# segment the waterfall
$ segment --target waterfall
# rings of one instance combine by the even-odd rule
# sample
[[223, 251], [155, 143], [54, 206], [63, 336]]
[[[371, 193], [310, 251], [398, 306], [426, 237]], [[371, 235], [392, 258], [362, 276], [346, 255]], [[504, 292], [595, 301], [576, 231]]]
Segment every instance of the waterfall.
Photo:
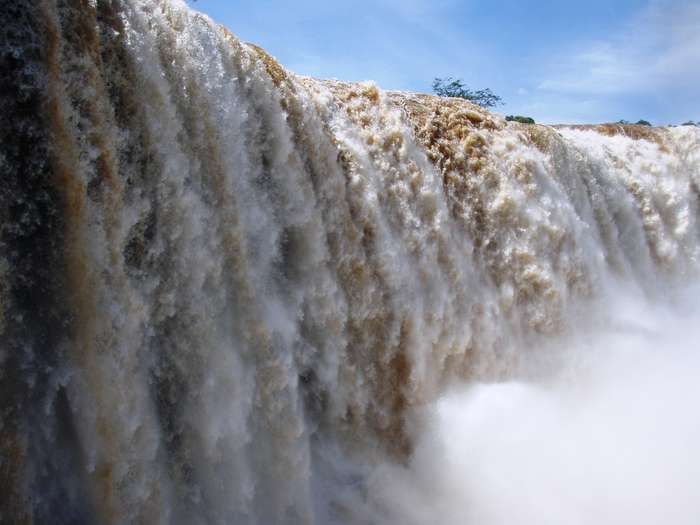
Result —
[[[651, 128], [636, 125], [548, 126], [513, 123], [463, 100], [379, 89], [375, 84], [304, 78], [285, 70], [262, 49], [244, 42], [178, 0], [9, 0], [0, 5], [0, 158], [2, 230], [0, 252], [0, 520], [9, 523], [202, 524], [429, 523], [432, 512], [410, 514], [407, 498], [420, 499], [416, 486], [440, 475], [428, 451], [454, 407], [488, 394], [487, 386], [518, 390], [570, 374], [585, 353], [582, 338], [613, 327], [626, 297], [672, 312], [699, 280], [700, 131], [695, 127]], [[485, 421], [464, 415], [463, 436]], [[464, 523], [453, 516], [442, 523]]]

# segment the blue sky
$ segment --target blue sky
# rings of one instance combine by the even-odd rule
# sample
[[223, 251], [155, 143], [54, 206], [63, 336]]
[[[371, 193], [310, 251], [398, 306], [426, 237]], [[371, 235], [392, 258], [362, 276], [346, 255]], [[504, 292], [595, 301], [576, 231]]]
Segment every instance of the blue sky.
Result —
[[380, 88], [429, 92], [435, 77], [461, 78], [471, 89], [489, 88], [507, 103], [496, 110], [502, 113], [530, 116], [542, 123], [591, 123], [645, 119], [655, 125], [678, 124], [689, 120], [700, 121], [700, 0], [359, 0], [351, 1], [313, 0], [201, 0], [187, 3], [232, 31], [243, 40], [257, 44], [277, 58], [288, 69], [302, 75], [345, 80], [374, 80]]

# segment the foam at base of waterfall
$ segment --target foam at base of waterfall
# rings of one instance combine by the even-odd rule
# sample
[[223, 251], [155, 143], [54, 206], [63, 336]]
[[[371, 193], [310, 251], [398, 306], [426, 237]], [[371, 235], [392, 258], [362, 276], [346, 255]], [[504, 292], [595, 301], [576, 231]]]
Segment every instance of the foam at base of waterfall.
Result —
[[434, 406], [430, 424], [407, 468], [381, 466], [374, 472], [368, 484], [373, 503], [385, 513], [387, 523], [497, 525], [615, 524], [628, 523], [651, 525], [665, 522], [692, 525], [700, 516], [700, 503], [696, 490], [700, 482], [700, 382], [700, 352], [700, 306], [696, 289], [676, 305], [651, 304], [636, 296], [619, 299], [607, 328], [577, 336], [568, 343], [569, 364], [545, 381], [480, 384], [448, 394]]

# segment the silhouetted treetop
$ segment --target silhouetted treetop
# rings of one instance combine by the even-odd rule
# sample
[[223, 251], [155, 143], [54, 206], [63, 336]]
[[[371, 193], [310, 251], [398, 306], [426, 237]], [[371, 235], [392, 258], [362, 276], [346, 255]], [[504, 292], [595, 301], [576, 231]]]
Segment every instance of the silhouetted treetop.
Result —
[[454, 80], [450, 77], [443, 78], [435, 78], [432, 87], [434, 92], [438, 95], [444, 97], [452, 97], [465, 99], [484, 108], [490, 108], [505, 104], [500, 97], [491, 92], [488, 88], [481, 90], [473, 91], [463, 84], [461, 79]]

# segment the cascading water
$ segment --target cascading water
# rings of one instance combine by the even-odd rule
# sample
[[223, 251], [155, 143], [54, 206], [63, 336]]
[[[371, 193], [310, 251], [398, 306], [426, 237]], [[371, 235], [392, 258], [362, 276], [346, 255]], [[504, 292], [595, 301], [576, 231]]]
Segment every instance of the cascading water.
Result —
[[[3, 523], [562, 523], [621, 523], [629, 514], [608, 514], [605, 506], [577, 516], [576, 483], [560, 498], [531, 507], [517, 502], [545, 495], [558, 471], [534, 471], [508, 455], [546, 457], [531, 420], [551, 426], [569, 416], [568, 429], [598, 428], [595, 415], [616, 419], [606, 402], [618, 383], [611, 379], [620, 327], [654, 341], [654, 322], [686, 302], [684, 291], [698, 282], [700, 162], [700, 132], [692, 127], [662, 129], [614, 125], [557, 128], [513, 123], [461, 100], [379, 90], [375, 85], [298, 78], [257, 47], [246, 44], [178, 0], [11, 0], [0, 3], [0, 154], [2, 233], [0, 241], [0, 508]], [[580, 375], [604, 385], [562, 416]], [[630, 400], [675, 402], [676, 391], [634, 398], [650, 376], [630, 373]], [[666, 501], [677, 523], [693, 522], [700, 510], [683, 499]], [[698, 486], [700, 459], [684, 455], [689, 465], [683, 483]], [[679, 435], [700, 436], [696, 423], [677, 427]], [[582, 439], [577, 432], [560, 431], [557, 444]], [[699, 420], [694, 406], [672, 422]], [[649, 350], [643, 369], [662, 370]], [[564, 453], [550, 461], [579, 461]], [[566, 508], [542, 510], [556, 500]], [[651, 305], [625, 317], [636, 304]], [[588, 358], [608, 363], [591, 369]]]

